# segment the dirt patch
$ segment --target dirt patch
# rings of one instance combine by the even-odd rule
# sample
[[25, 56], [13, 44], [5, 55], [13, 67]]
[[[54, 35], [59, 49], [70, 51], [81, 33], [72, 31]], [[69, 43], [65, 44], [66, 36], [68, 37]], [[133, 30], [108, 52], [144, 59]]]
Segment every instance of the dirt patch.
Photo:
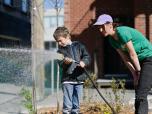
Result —
[[[110, 109], [108, 109], [110, 108], [104, 105], [106, 104], [102, 104], [100, 103], [101, 104], [92, 103], [88, 103], [86, 104], [82, 104], [80, 110], [82, 114], [112, 114]], [[56, 107], [46, 107], [38, 109], [38, 113], [36, 114], [62, 114], [61, 108], [59, 111], [60, 112], [58, 112]], [[120, 109], [118, 114], [134, 114], [134, 112], [133, 107], [135, 106], [123, 106], [122, 108], [121, 106], [121, 111]], [[152, 112], [147, 113], [150, 114], [152, 114]]]
[[[53, 107], [43, 107], [45, 108], [41, 108], [37, 110], [38, 113], [36, 114], [57, 114], [57, 108]], [[60, 114], [62, 114], [61, 110], [59, 113]]]
[[[104, 105], [89, 104], [86, 105], [82, 104], [81, 106], [81, 110], [80, 108], [82, 114], [110, 114], [110, 109], [109, 108], [104, 106]], [[57, 112], [58, 112], [56, 107], [43, 107], [45, 108], [38, 109], [38, 114], [58, 114]], [[132, 107], [125, 106], [120, 112], [119, 110], [119, 114], [134, 114], [134, 112], [132, 108]], [[60, 109], [59, 114], [61, 114], [62, 114], [61, 110]], [[151, 112], [150, 114], [152, 114]]]

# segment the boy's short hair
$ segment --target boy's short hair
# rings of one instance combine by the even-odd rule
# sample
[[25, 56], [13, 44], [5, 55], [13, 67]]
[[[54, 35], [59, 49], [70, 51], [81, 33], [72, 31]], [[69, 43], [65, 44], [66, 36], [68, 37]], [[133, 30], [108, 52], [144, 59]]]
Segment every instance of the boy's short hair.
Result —
[[61, 38], [61, 36], [65, 38], [68, 36], [70, 37], [70, 33], [68, 29], [65, 27], [57, 27], [57, 28], [54, 33], [53, 36], [56, 41], [60, 36]]

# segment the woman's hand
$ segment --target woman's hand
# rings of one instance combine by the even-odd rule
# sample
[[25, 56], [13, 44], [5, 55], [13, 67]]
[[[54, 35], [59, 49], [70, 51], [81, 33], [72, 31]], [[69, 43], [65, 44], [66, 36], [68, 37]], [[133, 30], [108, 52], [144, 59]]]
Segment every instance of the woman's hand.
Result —
[[134, 81], [134, 87], [136, 88], [137, 87], [140, 76], [140, 71], [135, 71], [133, 75]]

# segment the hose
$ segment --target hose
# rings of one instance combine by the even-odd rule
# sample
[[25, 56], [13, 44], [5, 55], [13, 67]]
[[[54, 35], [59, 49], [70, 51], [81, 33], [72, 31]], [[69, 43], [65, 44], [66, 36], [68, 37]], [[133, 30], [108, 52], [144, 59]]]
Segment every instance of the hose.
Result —
[[[117, 114], [115, 110], [114, 109], [107, 100], [106, 100], [97, 87], [94, 82], [91, 78], [88, 72], [84, 66], [84, 69], [85, 73], [93, 85], [93, 86], [96, 90], [100, 96], [109, 107], [111, 110], [113, 114]], [[78, 64], [80, 63], [74, 60], [72, 61]]]

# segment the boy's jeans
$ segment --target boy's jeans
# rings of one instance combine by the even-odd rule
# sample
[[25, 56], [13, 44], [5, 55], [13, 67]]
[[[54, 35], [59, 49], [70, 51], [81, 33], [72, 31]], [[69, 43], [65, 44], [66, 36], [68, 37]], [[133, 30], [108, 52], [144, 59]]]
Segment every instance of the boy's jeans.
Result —
[[63, 114], [79, 114], [80, 106], [80, 99], [82, 98], [83, 88], [83, 84], [77, 84], [63, 83], [63, 88], [62, 86], [63, 92]]
[[136, 94], [135, 105], [135, 114], [148, 114], [148, 102], [147, 98], [148, 94], [151, 89], [152, 83], [152, 57], [151, 57], [144, 59], [144, 60], [142, 64], [141, 63], [142, 68], [139, 81], [138, 84], [138, 86], [136, 90], [135, 89]]

